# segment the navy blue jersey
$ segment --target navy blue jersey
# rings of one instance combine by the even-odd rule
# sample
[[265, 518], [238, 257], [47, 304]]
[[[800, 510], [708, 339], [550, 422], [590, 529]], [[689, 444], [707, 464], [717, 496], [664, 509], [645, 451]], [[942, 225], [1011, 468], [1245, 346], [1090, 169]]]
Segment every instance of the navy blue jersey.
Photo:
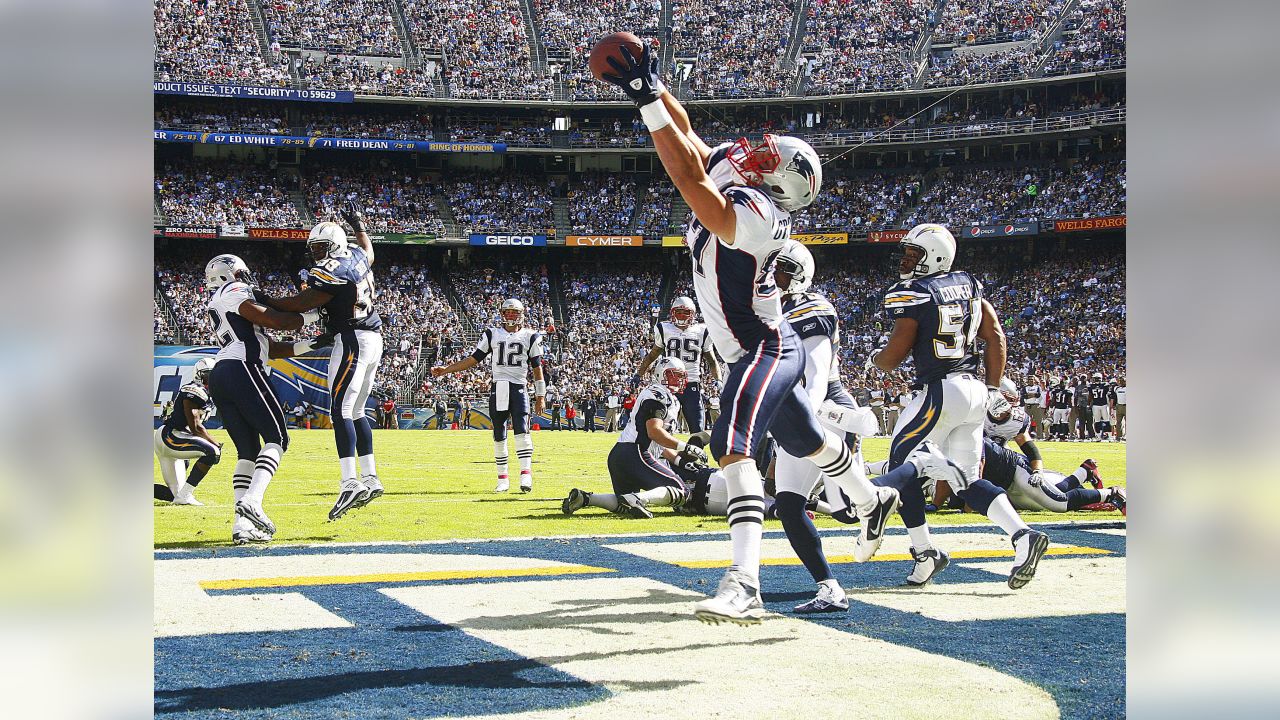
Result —
[[341, 257], [328, 257], [316, 264], [309, 272], [310, 283], [314, 287], [333, 296], [322, 308], [328, 330], [334, 333], [352, 329], [378, 331], [381, 327], [380, 317], [374, 308], [376, 293], [374, 278], [363, 250], [357, 246], [350, 246], [348, 255]]
[[1113, 395], [1111, 386], [1105, 383], [1093, 383], [1089, 385], [1089, 395], [1091, 403], [1094, 407], [1103, 406], [1107, 406]]
[[1055, 409], [1069, 409], [1072, 404], [1072, 391], [1066, 388], [1053, 388], [1049, 394], [1051, 407]]
[[197, 382], [191, 382], [182, 386], [174, 400], [171, 412], [164, 420], [164, 426], [172, 430], [180, 430], [188, 433], [192, 431], [187, 420], [185, 409], [185, 404], [189, 403], [196, 412], [205, 411], [211, 404], [209, 394], [203, 385]]
[[1030, 472], [1030, 465], [1025, 455], [1014, 451], [994, 442], [990, 439], [983, 439], [983, 450], [985, 463], [982, 474], [983, 478], [1007, 490], [1011, 487], [1014, 482], [1017, 468], [1021, 468]]
[[976, 371], [979, 365], [976, 343], [982, 312], [982, 284], [965, 271], [954, 271], [898, 282], [885, 294], [884, 307], [887, 316], [893, 319], [906, 317], [916, 320], [918, 328], [912, 355], [918, 384], [924, 385], [955, 372]]
[[831, 365], [828, 371], [828, 382], [836, 384], [840, 383], [839, 368], [840, 325], [837, 311], [825, 297], [818, 293], [805, 293], [784, 296], [782, 310], [785, 318], [802, 341], [807, 338], [824, 337], [830, 339], [832, 352]]

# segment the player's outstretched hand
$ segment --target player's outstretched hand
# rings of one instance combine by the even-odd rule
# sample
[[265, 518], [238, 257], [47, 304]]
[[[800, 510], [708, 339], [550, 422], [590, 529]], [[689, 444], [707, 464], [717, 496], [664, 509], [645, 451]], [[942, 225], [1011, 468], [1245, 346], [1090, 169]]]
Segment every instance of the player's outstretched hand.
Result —
[[879, 368], [874, 364], [873, 359], [875, 355], [880, 351], [876, 350], [869, 354], [864, 364], [864, 371], [879, 371]]
[[353, 199], [343, 204], [340, 212], [342, 217], [352, 228], [356, 233], [366, 232], [363, 216], [358, 204]]
[[658, 58], [653, 57], [650, 45], [644, 42], [640, 59], [635, 58], [628, 47], [624, 45], [620, 46], [620, 51], [626, 62], [622, 64], [612, 57], [607, 58], [608, 63], [615, 72], [601, 74], [602, 79], [618, 87], [639, 107], [647, 105], [658, 100], [665, 88], [660, 77]]

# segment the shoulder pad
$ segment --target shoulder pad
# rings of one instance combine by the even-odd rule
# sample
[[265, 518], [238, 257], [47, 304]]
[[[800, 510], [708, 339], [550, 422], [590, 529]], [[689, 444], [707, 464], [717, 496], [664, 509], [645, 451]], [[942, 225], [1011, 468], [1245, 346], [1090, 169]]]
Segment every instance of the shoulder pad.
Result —
[[724, 194], [732, 203], [746, 208], [750, 210], [761, 218], [767, 220], [771, 219], [771, 211], [773, 207], [773, 201], [762, 192], [753, 188], [742, 186], [732, 186], [724, 190]]
[[180, 392], [189, 394], [203, 401], [208, 401], [208, 393], [204, 386], [196, 382], [189, 382], [181, 387]]
[[908, 279], [895, 284], [886, 292], [884, 300], [884, 307], [901, 307], [922, 304], [932, 300], [932, 293], [921, 283], [916, 279]]
[[322, 283], [333, 285], [338, 285], [345, 284], [347, 281], [336, 276], [326, 269], [319, 266], [315, 266], [309, 270], [309, 276]]

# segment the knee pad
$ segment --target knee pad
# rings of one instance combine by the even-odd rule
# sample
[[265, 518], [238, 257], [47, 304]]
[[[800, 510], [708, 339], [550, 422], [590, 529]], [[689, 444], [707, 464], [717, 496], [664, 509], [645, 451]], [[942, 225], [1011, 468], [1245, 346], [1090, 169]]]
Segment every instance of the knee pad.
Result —
[[985, 479], [980, 479], [956, 494], [968, 505], [979, 513], [986, 515], [991, 505], [999, 495], [1004, 494], [1004, 490]]
[[221, 452], [219, 451], [202, 456], [201, 461], [211, 466], [216, 465], [220, 462]]

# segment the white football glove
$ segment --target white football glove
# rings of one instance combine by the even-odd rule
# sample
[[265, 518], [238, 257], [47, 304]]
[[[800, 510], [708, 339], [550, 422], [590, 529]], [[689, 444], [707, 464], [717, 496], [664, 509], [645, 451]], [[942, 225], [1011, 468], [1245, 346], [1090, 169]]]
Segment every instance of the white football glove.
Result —
[[1028, 478], [1028, 484], [1032, 487], [1040, 487], [1044, 479], [1042, 474], [1038, 471], [1033, 471]]
[[1012, 405], [1003, 395], [997, 387], [988, 387], [987, 413], [994, 417], [1001, 417], [1012, 411]]

